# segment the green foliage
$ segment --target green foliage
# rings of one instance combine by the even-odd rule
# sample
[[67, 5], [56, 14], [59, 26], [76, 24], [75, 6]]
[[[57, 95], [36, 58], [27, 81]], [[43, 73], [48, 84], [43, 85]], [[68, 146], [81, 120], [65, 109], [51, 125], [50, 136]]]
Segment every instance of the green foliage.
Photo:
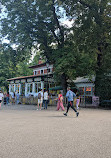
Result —
[[30, 66], [37, 65], [39, 61], [40, 57], [40, 51], [38, 51], [35, 49], [34, 48], [34, 52], [33, 56], [34, 56], [32, 61], [31, 59]]
[[9, 40], [13, 43], [17, 44], [20, 48], [20, 52], [22, 52], [22, 50], [27, 48], [31, 48], [35, 43], [40, 44], [40, 51], [41, 49], [43, 55], [52, 62], [56, 59], [51, 57], [54, 50], [52, 43], [54, 43], [55, 44], [57, 49], [60, 48], [64, 47], [64, 32], [65, 30], [67, 34], [67, 29], [63, 26], [61, 25], [59, 20], [62, 15], [59, 6], [60, 3], [58, 1], [50, 0], [40, 0], [36, 1], [30, 0], [26, 1], [13, 1], [9, 0], [8, 2], [4, 0], [1, 0], [2, 5], [6, 6], [7, 17], [6, 19], [2, 19], [2, 36], [8, 36]]
[[[67, 12], [67, 14], [72, 20], [74, 17], [74, 23], [73, 27], [74, 35], [74, 39], [79, 50], [89, 54], [92, 56], [94, 55], [95, 57], [95, 65], [94, 65], [96, 77], [95, 86], [95, 94], [99, 96], [102, 100], [104, 98], [103, 95], [105, 92], [108, 86], [111, 82], [109, 79], [107, 84], [107, 80], [104, 74], [107, 74], [111, 69], [111, 20], [111, 4], [109, 0], [103, 0], [99, 1], [97, 0], [93, 0], [89, 1], [85, 0], [76, 1], [70, 0], [70, 2], [68, 1], [64, 1], [64, 7]], [[106, 98], [110, 97], [107, 94]], [[110, 93], [105, 93], [108, 94], [109, 94]]]
[[98, 92], [95, 92], [99, 95], [97, 96], [100, 96], [100, 101], [105, 100], [109, 100], [111, 97], [111, 71], [108, 73], [109, 72], [102, 74], [103, 72], [99, 75], [98, 76], [96, 82], [97, 82], [96, 87], [97, 85], [96, 90]]
[[[29, 70], [28, 66], [28, 62], [30, 58], [30, 55], [26, 57], [23, 54], [25, 53], [23, 52], [22, 56], [20, 53], [17, 52], [20, 50], [14, 50], [11, 46], [7, 44], [3, 44], [0, 51], [0, 86], [6, 86], [4, 87], [8, 88], [8, 84], [7, 79], [12, 78], [23, 75], [27, 75], [32, 74], [31, 70]], [[28, 55], [28, 52], [27, 53]]]
[[24, 62], [20, 62], [17, 66], [17, 76], [26, 76], [33, 75], [33, 74], [31, 69], [29, 69], [29, 65], [25, 60]]
[[72, 45], [68, 43], [67, 44], [66, 46], [66, 42], [64, 48], [56, 50], [54, 51], [57, 53], [54, 53], [54, 58], [56, 61], [54, 66], [55, 68], [56, 77], [58, 74], [58, 78], [61, 72], [62, 75], [64, 72], [67, 77], [67, 79], [73, 80], [78, 76], [87, 76], [85, 75], [94, 73], [95, 58], [94, 54], [92, 57], [91, 55], [87, 53], [87, 54], [83, 52], [79, 52], [79, 51], [76, 46], [75, 46], [73, 42]]
[[[43, 56], [45, 57], [54, 64], [55, 73], [56, 77], [60, 80], [74, 79], [78, 76], [83, 76], [89, 74], [96, 73], [96, 80], [98, 76], [97, 74], [99, 70], [102, 76], [110, 68], [111, 58], [110, 59], [111, 53], [111, 5], [109, 0], [100, 0], [102, 1], [94, 0], [79, 0], [81, 1], [73, 0], [68, 1], [66, 0], [36, 0], [38, 1], [30, 0], [26, 0], [22, 1], [18, 0], [11, 1], [13, 0], [1, 0], [1, 4], [6, 7], [7, 17], [2, 19], [2, 36], [6, 37], [7, 36], [11, 42], [18, 45], [18, 58], [22, 60], [25, 57], [30, 54], [30, 50], [35, 43], [40, 46], [39, 48]], [[61, 24], [61, 18], [63, 18], [65, 13], [68, 20], [72, 20], [73, 24], [71, 28]], [[12, 63], [16, 65], [17, 58], [14, 58]], [[16, 53], [16, 51], [12, 51], [12, 54]], [[98, 82], [94, 82], [97, 84], [96, 87], [99, 85]], [[65, 81], [64, 84], [68, 84]]]

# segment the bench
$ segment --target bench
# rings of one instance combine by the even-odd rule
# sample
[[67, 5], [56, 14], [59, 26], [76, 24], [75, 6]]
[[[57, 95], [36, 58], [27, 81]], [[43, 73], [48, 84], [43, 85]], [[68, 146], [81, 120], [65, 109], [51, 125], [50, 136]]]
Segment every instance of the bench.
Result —
[[111, 100], [104, 100], [101, 102], [101, 106], [104, 106], [106, 108], [107, 107], [111, 107]]

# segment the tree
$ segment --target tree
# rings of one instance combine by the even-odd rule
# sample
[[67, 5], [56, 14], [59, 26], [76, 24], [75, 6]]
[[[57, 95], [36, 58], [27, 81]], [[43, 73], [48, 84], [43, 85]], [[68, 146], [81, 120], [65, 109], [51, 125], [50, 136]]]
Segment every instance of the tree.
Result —
[[[91, 38], [95, 39], [95, 36], [90, 36], [89, 37], [89, 33], [93, 35], [93, 30], [91, 33], [90, 29], [94, 29], [96, 24], [91, 15], [96, 15], [95, 9], [90, 11], [90, 7], [86, 5], [87, 3], [75, 0], [75, 1], [70, 0], [70, 3], [66, 1], [58, 0], [36, 0], [38, 1], [31, 0], [27, 0], [21, 1], [17, 0], [15, 1], [9, 0], [8, 2], [5, 0], [1, 0], [2, 5], [6, 6], [7, 12], [7, 18], [2, 19], [2, 36], [8, 36], [8, 37], [12, 43], [16, 43], [19, 47], [20, 52], [25, 49], [31, 49], [31, 47], [39, 44], [42, 53], [48, 60], [54, 64], [55, 73], [59, 75], [59, 79], [61, 79], [61, 83], [63, 87], [64, 93], [65, 94], [67, 86], [67, 79], [72, 77], [74, 78], [80, 75], [87, 74], [95, 61], [96, 51], [97, 45], [96, 47], [97, 42], [91, 43]], [[65, 14], [67, 11], [67, 19], [71, 19], [75, 18], [74, 27], [70, 28], [62, 24], [61, 19]], [[86, 70], [86, 60], [88, 65]], [[91, 21], [91, 24], [87, 26], [86, 24], [89, 24]], [[91, 72], [94, 68], [94, 65], [92, 70], [91, 68]], [[92, 7], [94, 5], [91, 3]], [[96, 28], [95, 31], [96, 34]], [[87, 52], [87, 54], [84, 53]], [[72, 32], [73, 29], [73, 34]]]
[[32, 58], [33, 56], [33, 58], [30, 63], [30, 66], [37, 65], [39, 63], [39, 59], [42, 58], [43, 63], [44, 62], [43, 57], [41, 57], [40, 53], [41, 55], [40, 51], [36, 50], [38, 49], [33, 48], [32, 50], [33, 52]]
[[[19, 51], [13, 49], [9, 44], [3, 44], [2, 46], [1, 44], [0, 55], [0, 86], [5, 86], [7, 90], [8, 88], [8, 84], [7, 79], [16, 77], [22, 75], [27, 75], [31, 74], [31, 73], [28, 67], [28, 63], [30, 58], [31, 57], [27, 55], [27, 58], [23, 56], [24, 52], [21, 56], [21, 54], [17, 52]], [[28, 55], [28, 52], [27, 53]], [[26, 71], [23, 71], [24, 70]]]
[[[10, 45], [5, 45], [4, 47], [4, 44], [2, 48], [1, 46], [0, 55], [0, 86], [6, 86], [7, 88], [7, 83], [6, 78], [8, 78], [12, 77], [15, 72], [15, 67], [16, 63], [14, 54], [16, 53], [12, 50], [12, 48], [8, 46]], [[5, 50], [4, 48], [5, 46]]]
[[[2, 36], [8, 36], [8, 37], [11, 42], [16, 44], [20, 46], [21, 50], [25, 48], [27, 48], [31, 49], [31, 48], [35, 43], [40, 44], [40, 48], [42, 51], [45, 57], [52, 62], [55, 63], [56, 59], [52, 58], [52, 54], [56, 51], [53, 48], [52, 43], [56, 44], [56, 49], [58, 49], [64, 47], [64, 40], [65, 32], [64, 34], [65, 28], [60, 23], [59, 18], [60, 20], [60, 10], [58, 1], [52, 0], [43, 0], [33, 1], [35, 0], [19, 1], [20, 0], [13, 1], [9, 0], [8, 2], [4, 0], [0, 2], [6, 7], [7, 11], [7, 18], [3, 19], [2, 20]], [[66, 77], [62, 77], [61, 80], [66, 80]], [[66, 91], [66, 85], [63, 90]]]
[[[74, 0], [70, 0], [70, 2], [68, 1], [61, 1], [64, 3], [64, 7], [67, 12], [67, 14], [74, 22], [73, 26], [74, 34], [75, 37], [74, 40], [78, 46], [78, 49], [83, 51], [87, 53], [88, 52], [91, 54], [96, 55], [96, 59], [95, 72], [96, 76], [95, 87], [95, 94], [101, 97], [99, 98], [102, 99], [101, 92], [103, 92], [105, 88], [105, 83], [103, 87], [103, 84], [102, 84], [107, 75], [106, 75], [111, 69], [111, 26], [111, 4], [109, 0], [100, 0], [102, 1], [94, 0], [89, 1], [85, 0], [78, 0], [80, 1]], [[108, 98], [108, 97], [109, 96], [105, 97]]]

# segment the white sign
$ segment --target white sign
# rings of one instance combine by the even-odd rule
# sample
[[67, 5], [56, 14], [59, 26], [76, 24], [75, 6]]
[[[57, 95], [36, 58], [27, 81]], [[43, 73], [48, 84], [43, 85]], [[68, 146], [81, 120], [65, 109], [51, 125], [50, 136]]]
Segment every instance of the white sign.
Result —
[[26, 81], [27, 80], [23, 79], [22, 78], [21, 83], [25, 83]]
[[14, 83], [14, 80], [13, 80], [11, 81], [10, 82], [10, 83]]
[[37, 78], [34, 78], [34, 81], [41, 81], [41, 77]]
[[26, 82], [32, 82], [33, 79], [31, 78], [26, 80], [28, 81]]
[[19, 80], [15, 80], [15, 83], [19, 83], [21, 81]]

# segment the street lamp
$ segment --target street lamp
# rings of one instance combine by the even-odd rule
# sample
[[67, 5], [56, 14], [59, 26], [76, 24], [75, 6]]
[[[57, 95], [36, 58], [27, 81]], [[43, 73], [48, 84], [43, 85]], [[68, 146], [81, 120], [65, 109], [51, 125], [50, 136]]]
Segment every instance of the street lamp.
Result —
[[49, 67], [49, 63], [47, 59], [46, 63], [47, 71], [47, 88], [46, 88], [48, 92], [48, 75]]

